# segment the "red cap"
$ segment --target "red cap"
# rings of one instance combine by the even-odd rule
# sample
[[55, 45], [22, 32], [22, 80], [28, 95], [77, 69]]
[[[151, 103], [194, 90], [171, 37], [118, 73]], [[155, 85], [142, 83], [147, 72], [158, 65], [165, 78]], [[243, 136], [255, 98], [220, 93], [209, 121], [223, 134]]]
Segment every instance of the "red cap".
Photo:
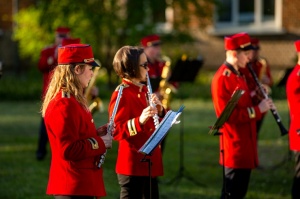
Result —
[[61, 45], [63, 46], [71, 44], [79, 44], [81, 40], [79, 39], [81, 38], [65, 38], [62, 40], [62, 44]]
[[255, 38], [251, 38], [251, 45], [252, 45], [254, 50], [256, 50], [260, 49], [259, 43], [259, 39]]
[[66, 27], [57, 27], [55, 31], [56, 33], [61, 34], [68, 34], [70, 32], [70, 28]]
[[224, 40], [225, 46], [225, 50], [248, 50], [253, 49], [253, 45], [252, 47], [250, 37], [247, 33], [241, 32], [243, 33], [239, 33], [229, 36], [225, 36]]
[[158, 35], [154, 34], [155, 35], [150, 35], [146, 36], [141, 39], [141, 44], [143, 47], [156, 46], [157, 46], [161, 44], [160, 37]]
[[300, 40], [296, 40], [298, 41], [295, 41], [294, 45], [295, 44], [296, 51], [299, 52], [300, 52]]
[[95, 62], [91, 46], [88, 44], [69, 44], [71, 45], [62, 46], [58, 48], [58, 63], [59, 65], [70, 64], [78, 64], [82, 63], [83, 64], [89, 64], [93, 66], [100, 66]]

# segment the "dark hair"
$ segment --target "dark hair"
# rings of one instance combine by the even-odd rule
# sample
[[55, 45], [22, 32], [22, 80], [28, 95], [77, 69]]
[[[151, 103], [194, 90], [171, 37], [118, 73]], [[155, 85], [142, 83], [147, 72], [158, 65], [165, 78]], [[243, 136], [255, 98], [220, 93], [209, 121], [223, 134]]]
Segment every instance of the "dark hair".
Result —
[[144, 52], [143, 48], [135, 46], [124, 46], [118, 50], [114, 57], [113, 62], [113, 67], [118, 76], [122, 78], [127, 78], [131, 79], [132, 78], [139, 78], [140, 76], [140, 72], [139, 61], [140, 55]]

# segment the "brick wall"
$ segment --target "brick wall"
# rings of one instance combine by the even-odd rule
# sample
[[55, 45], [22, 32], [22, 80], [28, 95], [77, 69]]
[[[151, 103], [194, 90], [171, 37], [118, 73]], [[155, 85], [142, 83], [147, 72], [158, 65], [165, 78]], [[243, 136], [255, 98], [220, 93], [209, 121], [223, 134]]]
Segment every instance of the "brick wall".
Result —
[[18, 49], [17, 44], [16, 42], [12, 41], [13, 21], [13, 15], [12, 17], [13, 9], [13, 3], [17, 3], [18, 5], [18, 10], [20, 10], [29, 6], [35, 4], [36, 0], [0, 0], [0, 28], [1, 32], [0, 37], [0, 60], [3, 64], [3, 69], [6, 70], [14, 70], [16, 71], [20, 69], [23, 64], [19, 63], [19, 57], [17, 49]]

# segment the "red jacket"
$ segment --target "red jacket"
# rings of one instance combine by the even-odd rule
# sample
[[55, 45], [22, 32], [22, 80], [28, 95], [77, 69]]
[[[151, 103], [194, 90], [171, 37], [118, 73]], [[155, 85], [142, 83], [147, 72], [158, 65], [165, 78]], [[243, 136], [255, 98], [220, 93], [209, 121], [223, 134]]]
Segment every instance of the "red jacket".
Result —
[[43, 83], [42, 94], [42, 98], [44, 98], [53, 72], [53, 70], [57, 65], [57, 45], [52, 45], [50, 46], [45, 48], [41, 51], [40, 58], [38, 63], [38, 67], [41, 72], [42, 72], [43, 76]]
[[[288, 106], [289, 107], [290, 119], [289, 136], [290, 148], [291, 150], [300, 151], [300, 113], [299, 109], [300, 105], [300, 66], [298, 63], [294, 68], [290, 75], [289, 75], [286, 86], [286, 91]], [[296, 132], [299, 131], [299, 133]]]
[[[116, 173], [119, 174], [134, 176], [149, 176], [148, 163], [140, 161], [144, 158], [144, 155], [138, 152], [138, 151], [153, 133], [155, 129], [153, 120], [151, 117], [143, 126], [139, 124], [139, 117], [143, 110], [148, 106], [147, 97], [147, 86], [136, 85], [128, 80], [123, 79], [122, 83], [126, 85], [126, 86], [123, 90], [122, 96], [119, 103], [116, 115], [114, 119], [115, 125], [115, 130], [113, 136], [114, 140], [118, 141], [119, 143], [118, 155], [116, 165]], [[154, 177], [163, 175], [163, 168], [161, 151], [160, 147], [157, 147], [149, 158], [151, 158], [152, 165], [151, 169], [151, 173]], [[109, 107], [109, 115], [111, 115], [113, 111], [118, 93], [117, 89], [112, 95]]]
[[62, 96], [62, 92], [59, 92], [57, 95], [49, 104], [45, 114], [45, 121], [51, 149], [52, 157], [47, 190], [47, 194], [70, 195], [79, 195], [102, 196], [106, 195], [103, 179], [103, 170], [97, 168], [97, 161], [99, 161], [100, 157], [106, 150], [105, 146], [101, 138], [97, 135], [95, 125], [91, 113], [82, 107], [74, 97], [66, 95]]
[[256, 121], [262, 117], [258, 107], [253, 105], [247, 85], [245, 80], [232, 66], [225, 62], [217, 71], [213, 78], [211, 86], [212, 96], [214, 106], [217, 117], [219, 117], [236, 88], [244, 90], [245, 92], [239, 100], [232, 114], [220, 130], [222, 134], [220, 137], [220, 149], [224, 151], [225, 162], [223, 164], [223, 157], [221, 152], [220, 155], [220, 164], [224, 165], [231, 168], [246, 168], [250, 169], [255, 168], [258, 164], [256, 129]]

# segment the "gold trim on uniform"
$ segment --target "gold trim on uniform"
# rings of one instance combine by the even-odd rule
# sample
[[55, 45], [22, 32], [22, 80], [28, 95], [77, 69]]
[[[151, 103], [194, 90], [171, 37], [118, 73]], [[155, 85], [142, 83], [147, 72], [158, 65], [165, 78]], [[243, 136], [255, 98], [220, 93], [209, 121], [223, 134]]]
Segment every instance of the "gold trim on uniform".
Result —
[[223, 72], [223, 76], [225, 76], [229, 77], [231, 73], [232, 72], [228, 69], [225, 69]]
[[137, 134], [136, 127], [135, 126], [134, 119], [130, 119], [132, 120], [128, 120], [127, 124], [130, 136], [133, 136]]
[[94, 138], [88, 138], [87, 140], [91, 143], [92, 147], [92, 149], [99, 149], [99, 146], [97, 140]]
[[252, 44], [249, 42], [248, 43], [240, 45], [241, 48], [243, 48]]
[[65, 91], [62, 91], [62, 98], [70, 98], [70, 93]]
[[248, 107], [247, 109], [249, 116], [249, 118], [255, 118], [256, 116], [255, 111], [253, 107]]

